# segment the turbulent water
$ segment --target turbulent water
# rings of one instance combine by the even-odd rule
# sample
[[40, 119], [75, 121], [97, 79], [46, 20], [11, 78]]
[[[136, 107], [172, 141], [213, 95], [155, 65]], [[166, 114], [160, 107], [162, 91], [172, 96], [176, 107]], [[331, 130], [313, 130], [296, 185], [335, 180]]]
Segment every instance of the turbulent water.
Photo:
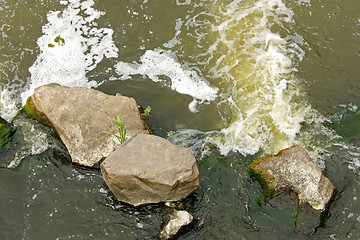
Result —
[[[315, 162], [325, 171], [340, 192], [324, 228], [313, 237], [335, 239], [359, 237], [360, 212], [357, 208], [358, 170], [360, 164], [358, 108], [360, 103], [357, 65], [360, 61], [360, 19], [358, 15], [360, 4], [353, 0], [346, 2], [334, 1], [228, 0], [125, 1], [105, 1], [80, 0], [48, 1], [34, 0], [16, 3], [0, 0], [0, 27], [2, 38], [0, 45], [0, 115], [17, 128], [16, 145], [12, 151], [4, 153], [0, 171], [0, 190], [9, 193], [9, 197], [0, 198], [0, 208], [11, 205], [0, 220], [6, 222], [2, 235], [6, 239], [34, 239], [37, 226], [54, 239], [111, 239], [122, 233], [125, 239], [153, 239], [160, 224], [158, 206], [136, 210], [116, 202], [103, 184], [99, 173], [88, 170], [80, 170], [68, 164], [67, 152], [52, 131], [25, 117], [19, 110], [36, 87], [54, 82], [67, 86], [80, 86], [98, 89], [110, 94], [120, 93], [133, 96], [142, 106], [152, 106], [152, 116], [149, 121], [155, 133], [191, 149], [197, 157], [201, 176], [201, 187], [189, 201], [189, 208], [199, 220], [196, 228], [183, 239], [266, 239], [271, 232], [283, 240], [291, 233], [293, 238], [300, 238], [286, 226], [275, 232], [280, 220], [256, 206], [255, 197], [261, 190], [248, 174], [248, 164], [260, 155], [277, 152], [282, 149], [297, 144], [306, 148]], [[86, 204], [79, 204], [72, 214], [67, 204], [75, 204], [88, 197], [94, 205], [91, 212]], [[93, 184], [67, 202], [64, 196], [70, 196], [86, 183]], [[79, 218], [74, 224], [78, 229], [63, 224], [73, 214]], [[80, 229], [84, 223], [99, 224], [105, 220], [104, 227]], [[64, 175], [62, 183], [51, 183], [52, 175]], [[44, 200], [49, 210], [42, 213], [39, 208]], [[55, 227], [53, 215], [62, 227]], [[52, 220], [42, 226], [42, 218]], [[22, 221], [18, 226], [13, 226], [16, 220]], [[43, 186], [42, 182], [47, 182], [50, 187]], [[73, 186], [66, 190], [69, 183]], [[24, 205], [14, 202], [23, 201]]]

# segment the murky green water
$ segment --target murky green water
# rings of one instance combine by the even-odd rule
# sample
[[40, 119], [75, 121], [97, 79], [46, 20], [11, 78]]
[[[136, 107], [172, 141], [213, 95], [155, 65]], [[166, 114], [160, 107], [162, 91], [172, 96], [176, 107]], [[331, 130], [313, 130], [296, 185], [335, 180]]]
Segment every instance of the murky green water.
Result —
[[[18, 113], [23, 103], [35, 87], [54, 82], [69, 86], [93, 87], [109, 94], [121, 93], [133, 97], [144, 107], [151, 106], [152, 114], [149, 122], [155, 133], [192, 150], [197, 157], [200, 173], [200, 188], [185, 201], [187, 210], [197, 218], [194, 229], [179, 238], [184, 239], [302, 239], [307, 238], [293, 231], [294, 227], [288, 216], [282, 216], [268, 208], [259, 206], [255, 199], [262, 193], [259, 184], [249, 176], [248, 165], [259, 156], [268, 153], [275, 153], [284, 147], [299, 144], [306, 148], [312, 157], [338, 189], [338, 194], [330, 209], [327, 221], [310, 239], [360, 239], [359, 169], [360, 163], [359, 137], [360, 73], [360, 5], [358, 1], [265, 0], [211, 1], [194, 0], [94, 1], [47, 1], [35, 0], [19, 2], [0, 0], [0, 112], [2, 117], [13, 123], [17, 130], [14, 140], [14, 147], [0, 156], [0, 239], [154, 239], [161, 226], [164, 207], [160, 204], [135, 208], [116, 201], [107, 188], [98, 170], [85, 169], [71, 164], [65, 149], [52, 131]], [[60, 35], [66, 42], [62, 47], [53, 40]], [[169, 130], [177, 133], [168, 137]]]

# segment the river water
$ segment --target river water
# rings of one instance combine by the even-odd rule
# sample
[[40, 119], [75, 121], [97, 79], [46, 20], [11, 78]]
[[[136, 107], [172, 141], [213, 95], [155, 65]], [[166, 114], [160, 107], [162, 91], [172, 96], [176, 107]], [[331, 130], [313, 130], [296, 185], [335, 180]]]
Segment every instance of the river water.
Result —
[[50, 1], [36, 0], [20, 1], [0, 0], [0, 115], [17, 128], [12, 149], [0, 155], [0, 239], [154, 239], [163, 222], [163, 204], [134, 208], [115, 200], [104, 183], [99, 171], [72, 165], [65, 149], [53, 131], [27, 118], [19, 110], [36, 87], [53, 82], [68, 86], [80, 86], [98, 89], [109, 94], [119, 93], [134, 97], [141, 106], [152, 106], [151, 116], [148, 122], [155, 134], [166, 138], [179, 145], [189, 147], [197, 157], [200, 173], [200, 188], [185, 201], [186, 208], [197, 220], [195, 226], [180, 239], [304, 239], [303, 235], [294, 232], [294, 223], [288, 218], [258, 205], [256, 198], [261, 195], [261, 187], [249, 174], [249, 164], [260, 156], [297, 144], [303, 146], [337, 188], [338, 192], [325, 223], [310, 239], [360, 239], [360, 168], [360, 112], [360, 80], [360, 2], [356, 0], [289, 0], [176, 0], [166, 1], [154, 0], [84, 1], [76, 0]]

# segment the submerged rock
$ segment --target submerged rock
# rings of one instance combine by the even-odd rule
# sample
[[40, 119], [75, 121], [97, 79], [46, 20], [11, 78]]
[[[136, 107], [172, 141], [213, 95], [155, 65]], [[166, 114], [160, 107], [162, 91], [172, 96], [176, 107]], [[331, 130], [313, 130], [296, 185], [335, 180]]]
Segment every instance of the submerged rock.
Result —
[[356, 140], [360, 140], [360, 111], [358, 110], [348, 110], [344, 112], [343, 112], [341, 116], [334, 119], [328, 125], [335, 130], [337, 134], [341, 135], [345, 140], [353, 141]]
[[278, 194], [286, 189], [290, 189], [299, 195], [298, 197], [300, 204], [308, 203], [316, 210], [324, 211], [327, 205], [332, 198], [335, 192], [335, 186], [331, 183], [329, 179], [324, 176], [321, 170], [310, 158], [306, 150], [299, 146], [295, 146], [290, 148], [282, 150], [276, 155], [268, 155], [252, 163], [250, 167], [262, 183], [266, 186], [270, 193], [274, 193]]
[[197, 189], [199, 185], [199, 173], [196, 160], [190, 150], [175, 145], [167, 140], [157, 136], [144, 134], [141, 133], [128, 140], [115, 151], [108, 156], [100, 165], [103, 177], [109, 188], [119, 201], [125, 202], [135, 206], [151, 203], [155, 203], [169, 201], [177, 201], [186, 197]]
[[300, 234], [310, 235], [314, 233], [318, 227], [323, 226], [326, 215], [326, 212], [319, 211], [314, 209], [308, 204], [302, 204], [298, 201], [298, 197], [296, 193], [288, 189], [280, 194], [272, 196], [272, 198], [268, 200], [264, 206], [262, 206], [262, 211], [264, 211], [266, 215], [283, 225], [285, 227]]
[[161, 240], [166, 240], [171, 239], [176, 235], [185, 227], [192, 223], [194, 219], [192, 215], [186, 211], [185, 210], [177, 211], [179, 210], [174, 210], [170, 216], [170, 218], [160, 231], [157, 237]]
[[5, 151], [11, 147], [12, 143], [12, 139], [14, 135], [15, 131], [11, 126], [10, 124], [6, 122], [3, 118], [0, 117], [0, 152], [1, 152]]
[[105, 157], [117, 147], [118, 143], [114, 141], [113, 136], [106, 134], [99, 134], [103, 131], [116, 133], [117, 129], [116, 125], [108, 119], [120, 115], [123, 124], [127, 129], [127, 137], [134, 136], [140, 132], [144, 133], [148, 133], [145, 123], [140, 114], [137, 104], [133, 98], [118, 95], [114, 96], [108, 95], [96, 90], [80, 87], [76, 87], [72, 88], [60, 86], [59, 84], [50, 84], [37, 88], [32, 96], [28, 98], [27, 102], [23, 109], [25, 113], [29, 116], [53, 127], [67, 148], [73, 162], [86, 166], [92, 167]]
[[267, 215], [270, 216], [280, 222], [285, 226], [299, 233], [308, 235], [314, 233], [318, 227], [323, 226], [328, 210], [328, 206], [335, 193], [336, 189], [329, 179], [324, 176], [321, 170], [310, 158], [306, 150], [299, 146], [295, 146], [290, 148], [282, 150], [276, 155], [268, 155], [252, 163], [250, 167], [255, 175], [265, 188], [266, 202], [263, 208]]

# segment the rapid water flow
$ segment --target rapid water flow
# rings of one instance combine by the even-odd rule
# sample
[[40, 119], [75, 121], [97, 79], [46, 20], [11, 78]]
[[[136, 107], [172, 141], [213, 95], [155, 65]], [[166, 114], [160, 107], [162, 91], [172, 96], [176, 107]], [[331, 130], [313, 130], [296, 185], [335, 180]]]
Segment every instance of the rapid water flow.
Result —
[[117, 202], [107, 189], [99, 172], [71, 165], [66, 151], [53, 131], [24, 116], [20, 110], [36, 87], [55, 82], [67, 86], [79, 86], [98, 89], [109, 94], [119, 93], [133, 97], [144, 107], [151, 106], [152, 111], [149, 123], [155, 133], [192, 150], [197, 158], [200, 170], [200, 189], [186, 201], [189, 210], [198, 220], [196, 227], [181, 239], [278, 239], [302, 239], [278, 218], [259, 208], [255, 199], [261, 192], [260, 186], [249, 176], [248, 165], [258, 157], [297, 144], [307, 149], [313, 159], [325, 172], [338, 189], [339, 193], [324, 227], [314, 234], [313, 239], [355, 239], [360, 237], [360, 211], [358, 200], [360, 155], [359, 144], [360, 71], [357, 66], [360, 62], [360, 2], [353, 0], [346, 1], [276, 0], [195, 0], [149, 1], [71, 0], [51, 1], [33, 0], [18, 2], [0, 0], [0, 115], [17, 129], [16, 144], [10, 151], [3, 153], [0, 162], [0, 198], [0, 239], [120, 239], [154, 239], [161, 224], [161, 206], [148, 206], [137, 209]]

